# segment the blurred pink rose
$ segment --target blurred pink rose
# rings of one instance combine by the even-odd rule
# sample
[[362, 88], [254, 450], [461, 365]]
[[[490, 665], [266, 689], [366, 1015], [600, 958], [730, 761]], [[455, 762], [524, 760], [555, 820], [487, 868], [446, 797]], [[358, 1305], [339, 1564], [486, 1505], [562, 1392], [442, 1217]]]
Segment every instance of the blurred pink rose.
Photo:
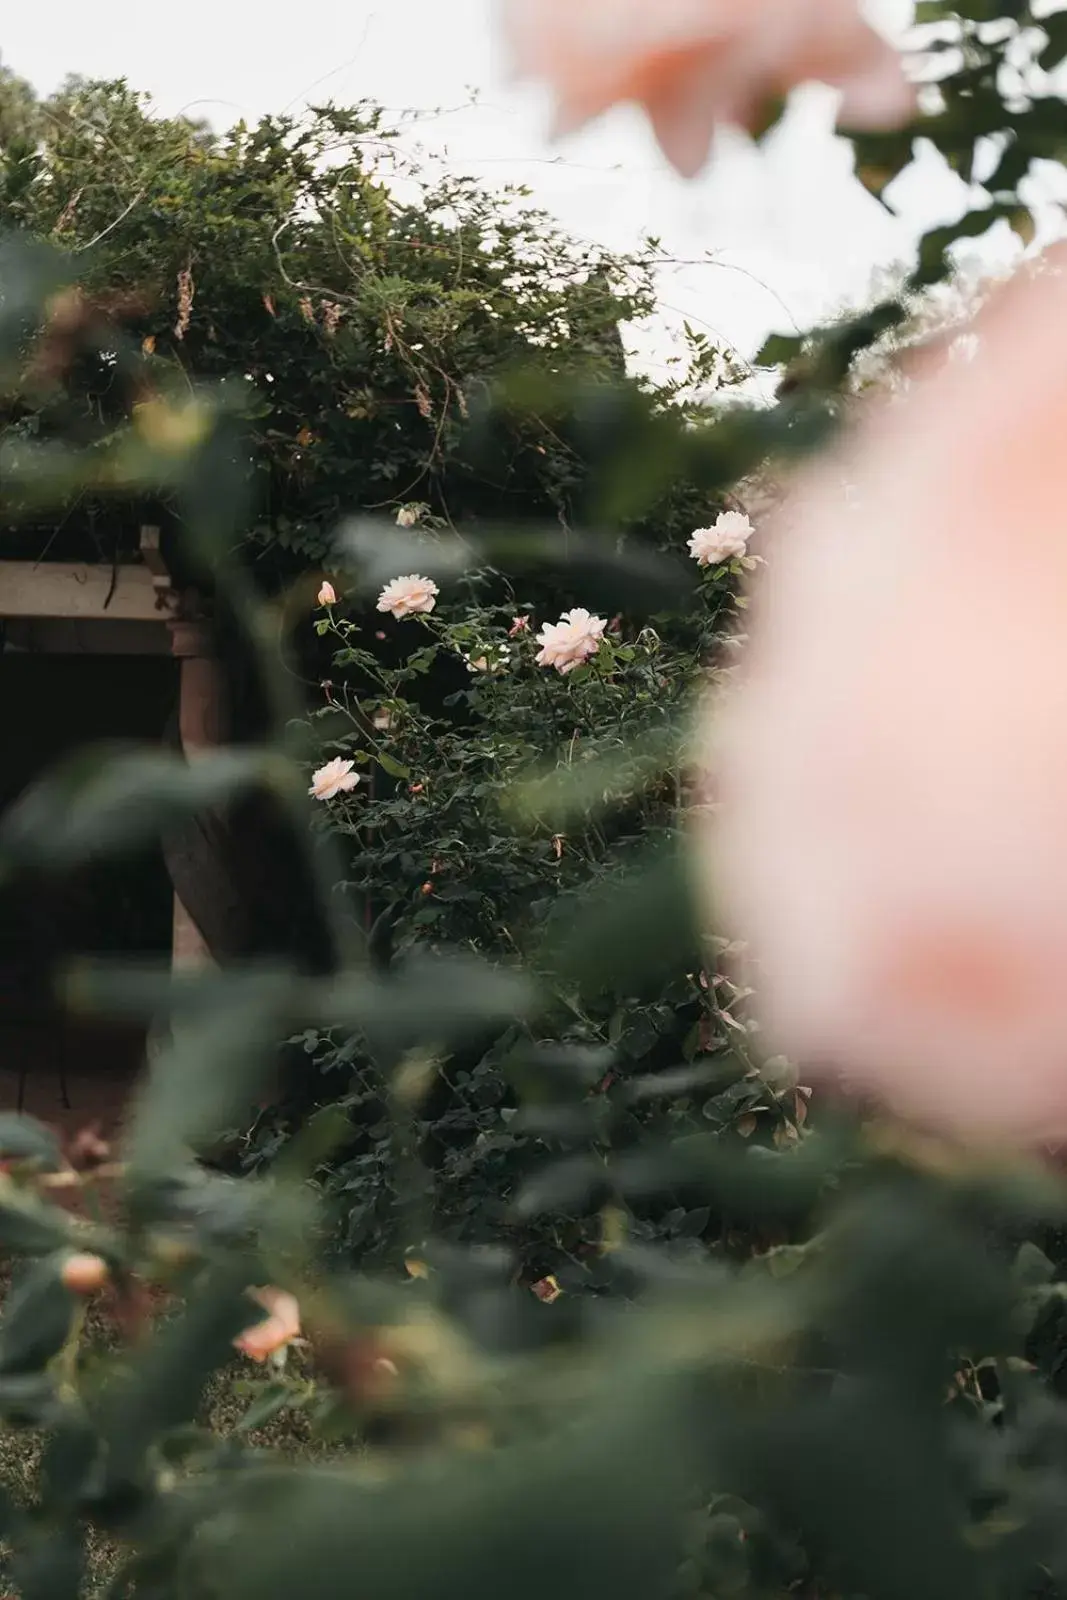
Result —
[[317, 595], [317, 604], [321, 607], [327, 607], [335, 605], [337, 600], [336, 592], [333, 586], [328, 580], [324, 580]]
[[272, 1287], [249, 1290], [250, 1296], [270, 1315], [243, 1332], [234, 1342], [235, 1348], [256, 1362], [264, 1362], [272, 1355], [285, 1347], [300, 1336], [301, 1330], [299, 1303], [293, 1295]]
[[598, 652], [606, 625], [605, 619], [594, 616], [583, 608], [575, 608], [563, 614], [558, 624], [545, 624], [537, 637], [537, 642], [541, 647], [536, 659], [538, 665], [554, 668], [566, 676]]
[[694, 176], [706, 162], [717, 125], [757, 126], [766, 104], [801, 82], [817, 79], [843, 90], [842, 121], [854, 127], [892, 128], [908, 120], [914, 101], [896, 53], [861, 17], [856, 0], [503, 0], [506, 39], [519, 74], [546, 79], [557, 95], [556, 133], [570, 133], [619, 102], [636, 102], [646, 109], [664, 154], [684, 176]]
[[439, 592], [438, 587], [432, 580], [413, 574], [396, 578], [384, 587], [379, 597], [377, 611], [391, 613], [398, 621], [420, 613], [429, 613], [434, 610]]
[[908, 393], [870, 405], [851, 442], [800, 485], [769, 534], [775, 549], [753, 599], [751, 638], [738, 686], [706, 728], [719, 814], [694, 818], [719, 909], [754, 951], [757, 1006], [770, 1049], [837, 1073], [917, 1120], [971, 1134], [1027, 1141], [1067, 1133], [1067, 458], [1067, 338], [1067, 253], [1061, 248], [995, 296], [976, 322], [973, 350], [917, 363]]

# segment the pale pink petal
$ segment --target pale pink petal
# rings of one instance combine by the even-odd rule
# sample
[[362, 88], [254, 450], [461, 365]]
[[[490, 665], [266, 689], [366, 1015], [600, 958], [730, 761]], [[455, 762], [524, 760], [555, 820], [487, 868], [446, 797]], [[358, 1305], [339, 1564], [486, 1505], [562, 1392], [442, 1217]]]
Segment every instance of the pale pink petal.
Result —
[[708, 735], [720, 811], [710, 832], [707, 866], [730, 931], [752, 944], [759, 1011], [770, 1046], [819, 1071], [837, 1070], [914, 1118], [972, 1133], [1028, 1139], [1067, 1132], [1067, 541], [1061, 521], [1067, 486], [1067, 362], [1057, 331], [1067, 323], [1067, 255], [1062, 248], [999, 294], [978, 321], [976, 354], [922, 365], [910, 393], [870, 405], [852, 441], [799, 484], [776, 524], [751, 615], [751, 641], [740, 685]]
[[314, 772], [308, 793], [319, 800], [328, 800], [341, 793], [350, 792], [358, 786], [361, 777], [354, 770], [354, 761], [336, 758], [318, 769]]
[[696, 178], [708, 162], [717, 125], [727, 119], [717, 116], [712, 102], [701, 98], [688, 98], [671, 93], [658, 97], [648, 104], [648, 113], [656, 139], [666, 158], [683, 178]]
[[379, 612], [392, 614], [396, 619], [401, 620], [419, 614], [428, 614], [434, 610], [439, 592], [438, 586], [431, 580], [415, 574], [395, 578], [384, 587], [379, 596], [377, 607]]
[[685, 175], [694, 176], [706, 162], [715, 128], [721, 124], [757, 125], [765, 105], [804, 81], [817, 80], [843, 88], [843, 115], [857, 126], [897, 126], [910, 116], [915, 100], [894, 50], [863, 20], [855, 0], [620, 0], [504, 0], [503, 31], [518, 73], [547, 81], [556, 99], [555, 133], [570, 133], [616, 104], [630, 102], [645, 106], [667, 158]]
[[915, 92], [899, 72], [891, 58], [883, 57], [863, 71], [847, 74], [836, 85], [843, 91], [839, 119], [844, 127], [858, 131], [877, 131], [894, 129], [905, 123], [915, 110]]
[[536, 659], [539, 665], [556, 669], [564, 676], [596, 655], [601, 646], [606, 625], [606, 619], [593, 616], [583, 608], [575, 608], [563, 614], [558, 623], [544, 625], [536, 640], [541, 647]]
[[292, 1294], [270, 1287], [249, 1291], [252, 1297], [270, 1314], [266, 1318], [244, 1332], [234, 1341], [235, 1348], [256, 1362], [264, 1362], [273, 1354], [299, 1337], [301, 1331], [299, 1302]]

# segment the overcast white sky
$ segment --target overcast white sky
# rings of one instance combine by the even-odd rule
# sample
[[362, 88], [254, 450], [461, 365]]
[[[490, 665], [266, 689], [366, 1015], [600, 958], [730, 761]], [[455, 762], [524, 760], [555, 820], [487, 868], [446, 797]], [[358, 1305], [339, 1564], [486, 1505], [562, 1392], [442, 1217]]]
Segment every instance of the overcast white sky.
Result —
[[[832, 97], [817, 89], [801, 98], [784, 127], [759, 154], [736, 139], [698, 183], [686, 185], [669, 172], [636, 114], [622, 110], [556, 151], [544, 142], [545, 106], [537, 94], [508, 85], [494, 50], [491, 0], [318, 0], [302, 8], [287, 0], [182, 0], [170, 7], [146, 7], [143, 0], [49, 0], [47, 5], [10, 7], [0, 25], [0, 60], [47, 92], [69, 72], [127, 79], [151, 95], [164, 113], [187, 109], [221, 124], [330, 98], [343, 102], [369, 95], [391, 108], [447, 108], [440, 118], [422, 124], [418, 137], [457, 167], [493, 183], [523, 181], [575, 233], [623, 249], [654, 232], [672, 256], [689, 263], [665, 270], [661, 287], [666, 322], [683, 316], [751, 355], [769, 330], [804, 325], [865, 293], [873, 268], [905, 256], [917, 230], [962, 207], [962, 186], [932, 160], [920, 163], [898, 189], [899, 223], [892, 219], [848, 177], [849, 149], [830, 137]], [[671, 348], [665, 327], [655, 327], [635, 343], [643, 364], [659, 367]], [[911, 0], [874, 0], [873, 11], [889, 28], [904, 24]], [[472, 89], [479, 96], [475, 109], [464, 109]]]

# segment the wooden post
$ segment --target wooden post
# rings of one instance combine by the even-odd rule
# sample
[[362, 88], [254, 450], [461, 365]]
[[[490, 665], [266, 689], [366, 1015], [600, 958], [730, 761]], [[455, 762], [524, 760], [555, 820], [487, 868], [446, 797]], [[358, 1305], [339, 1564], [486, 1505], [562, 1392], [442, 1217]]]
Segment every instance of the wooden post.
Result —
[[[180, 662], [179, 723], [182, 747], [187, 759], [191, 760], [225, 742], [225, 718], [220, 670], [213, 653], [210, 631], [204, 621], [177, 618], [169, 622], [172, 653]], [[179, 897], [174, 894], [173, 967], [185, 969], [204, 966], [212, 959], [203, 938]]]

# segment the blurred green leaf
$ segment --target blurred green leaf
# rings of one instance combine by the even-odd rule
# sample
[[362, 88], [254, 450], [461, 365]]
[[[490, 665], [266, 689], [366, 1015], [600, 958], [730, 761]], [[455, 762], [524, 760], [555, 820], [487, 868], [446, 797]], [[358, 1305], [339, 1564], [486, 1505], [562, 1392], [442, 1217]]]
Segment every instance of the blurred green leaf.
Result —
[[[675, 841], [643, 848], [619, 872], [586, 890], [579, 905], [563, 904], [549, 921], [539, 958], [561, 984], [578, 986], [585, 993], [597, 993], [611, 987], [624, 993], [636, 985], [643, 989], [679, 972], [701, 967], [700, 945], [691, 877], [683, 843]], [[639, 940], [633, 937], [636, 928], [642, 930]]]
[[239, 1420], [237, 1427], [243, 1433], [256, 1431], [275, 1418], [293, 1402], [293, 1390], [285, 1383], [275, 1383], [267, 1386]]
[[804, 341], [801, 336], [776, 333], [767, 338], [754, 359], [754, 364], [758, 367], [770, 368], [783, 365], [795, 359], [801, 352]]
[[667, 727], [641, 739], [629, 741], [623, 748], [563, 766], [558, 760], [542, 774], [508, 788], [501, 800], [505, 814], [527, 823], [545, 823], [563, 828], [577, 819], [627, 799], [661, 777], [679, 759], [684, 739], [683, 730]]
[[844, 1379], [822, 1394], [799, 1397], [736, 1428], [730, 1448], [737, 1450], [741, 1492], [767, 1506], [783, 1526], [796, 1528], [842, 1590], [871, 1596], [873, 1600], [967, 1600], [986, 1592], [982, 1559], [966, 1542], [967, 1507], [960, 1488], [950, 1443], [933, 1410], [920, 1407], [907, 1392], [869, 1380]]
[[601, 1046], [536, 1044], [526, 1042], [516, 1046], [502, 1063], [502, 1070], [524, 1101], [534, 1105], [583, 1099], [616, 1063], [616, 1054], [611, 1048]]
[[21, 1600], [79, 1600], [85, 1571], [84, 1534], [74, 1526], [60, 1528], [42, 1528], [36, 1531], [31, 1542], [17, 1551], [12, 1563], [12, 1574]]
[[1031, 1241], [1024, 1241], [1017, 1252], [1013, 1266], [1013, 1275], [1018, 1282], [1027, 1287], [1038, 1287], [1048, 1284], [1055, 1275], [1055, 1266], [1044, 1253]]
[[686, 1466], [671, 1425], [679, 1402], [662, 1384], [645, 1393], [625, 1392], [614, 1399], [612, 1415], [598, 1414], [566, 1429], [562, 1437], [542, 1446], [515, 1447], [486, 1461], [451, 1462], [446, 1470], [430, 1466], [377, 1487], [363, 1487], [342, 1472], [263, 1472], [234, 1483], [203, 1527], [188, 1578], [195, 1586], [206, 1583], [236, 1600], [273, 1600], [299, 1593], [307, 1600], [330, 1600], [350, 1592], [353, 1571], [379, 1600], [433, 1600], [437, 1597], [497, 1595], [503, 1574], [513, 1600], [541, 1600], [548, 1566], [553, 1592], [564, 1600], [586, 1600], [594, 1592], [618, 1600], [645, 1600], [665, 1586], [681, 1547], [679, 1492]]
[[74, 1236], [69, 1217], [57, 1208], [46, 1204], [25, 1188], [18, 1187], [7, 1178], [0, 1176], [0, 1250], [8, 1250], [19, 1254], [44, 1255], [69, 1243]]
[[418, 1045], [430, 1051], [451, 1049], [489, 1029], [500, 1028], [531, 1012], [537, 994], [529, 978], [517, 970], [492, 965], [473, 956], [438, 957], [416, 950], [387, 976], [378, 980], [358, 974], [349, 975], [318, 992], [323, 1020], [360, 1029], [373, 1053], [387, 1060], [397, 1058]]
[[586, 1213], [605, 1203], [613, 1187], [609, 1170], [603, 1162], [590, 1155], [583, 1154], [549, 1165], [526, 1184], [514, 1201], [515, 1214], [522, 1219], [548, 1213], [557, 1215]]
[[377, 762], [388, 775], [405, 780], [411, 778], [411, 769], [386, 753], [378, 750], [374, 755]]
[[32, 787], [7, 811], [0, 826], [0, 862], [8, 866], [57, 872], [101, 855], [131, 852], [197, 811], [234, 799], [238, 794], [287, 774], [277, 757], [258, 751], [232, 750], [202, 756], [192, 763], [162, 752], [126, 751], [119, 747], [79, 752]]
[[59, 1141], [54, 1131], [32, 1117], [13, 1113], [0, 1113], [0, 1157], [11, 1160], [30, 1161], [49, 1171], [55, 1171], [64, 1163]]
[[515, 575], [549, 569], [563, 576], [578, 595], [603, 608], [626, 607], [632, 615], [653, 615], [685, 599], [693, 590], [692, 570], [681, 558], [622, 541], [616, 533], [561, 529], [558, 525], [521, 523], [497, 524], [487, 520], [478, 524], [477, 533], [469, 536], [419, 534], [376, 522], [347, 523], [339, 535], [339, 553], [356, 564], [366, 589], [373, 592], [396, 576], [413, 572], [447, 583], [474, 569], [490, 567]]
[[250, 1110], [258, 1091], [266, 1085], [292, 1001], [286, 984], [270, 974], [231, 975], [230, 985], [213, 1003], [175, 1021], [170, 1040], [161, 1046], [150, 1063], [147, 1077], [137, 1092], [125, 1139], [131, 1184], [135, 1188], [182, 1167], [190, 1150], [202, 1149]]
[[62, 1350], [74, 1328], [79, 1301], [63, 1284], [61, 1274], [67, 1252], [59, 1252], [23, 1270], [5, 1300], [0, 1325], [0, 1377], [36, 1372], [45, 1367]]
[[711, 1199], [719, 1209], [750, 1221], [765, 1217], [802, 1216], [810, 1211], [842, 1163], [847, 1150], [833, 1139], [812, 1136], [795, 1147], [775, 1152], [756, 1145], [738, 1149], [712, 1133], [682, 1136], [657, 1148], [651, 1141], [642, 1149], [620, 1156], [613, 1168], [613, 1179], [621, 1192], [632, 1198], [675, 1191]]
[[16, 1373], [8, 1375], [0, 1375], [0, 1416], [12, 1427], [43, 1429], [51, 1426], [62, 1413], [53, 1378], [47, 1373]]
[[705, 1091], [717, 1091], [726, 1088], [744, 1078], [748, 1070], [744, 1062], [726, 1052], [718, 1056], [704, 1059], [692, 1065], [662, 1071], [630, 1080], [623, 1088], [626, 1101], [639, 1104], [648, 1101], [693, 1095]]
[[69, 283], [72, 276], [71, 268], [59, 252], [32, 238], [6, 231], [0, 235], [0, 386], [9, 384], [13, 375], [8, 369], [22, 351], [26, 341], [43, 319], [49, 298]]
[[119, 1493], [142, 1479], [148, 1454], [155, 1440], [193, 1419], [205, 1385], [212, 1373], [233, 1357], [232, 1340], [262, 1316], [244, 1292], [249, 1279], [247, 1267], [238, 1262], [203, 1273], [191, 1286], [185, 1309], [156, 1331], [127, 1371], [112, 1376], [99, 1398], [99, 1425], [106, 1452], [104, 1481], [99, 1491], [105, 1499]]

